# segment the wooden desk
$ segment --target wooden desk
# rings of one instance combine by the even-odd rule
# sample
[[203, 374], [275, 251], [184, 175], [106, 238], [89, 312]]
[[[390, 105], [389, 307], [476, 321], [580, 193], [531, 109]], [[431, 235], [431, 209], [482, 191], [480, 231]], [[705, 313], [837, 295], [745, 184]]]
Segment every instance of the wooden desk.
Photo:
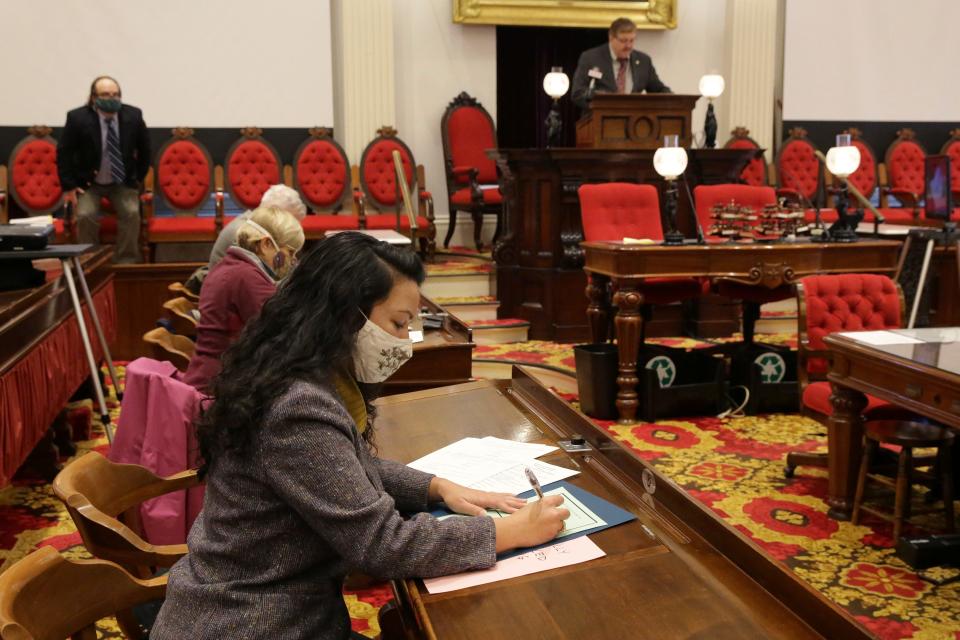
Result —
[[[587, 563], [443, 594], [427, 594], [420, 579], [395, 583], [403, 627], [415, 638], [510, 640], [517, 638], [566, 639], [645, 638], [671, 640], [679, 638], [867, 638], [872, 637], [847, 615], [666, 478], [661, 476], [517, 367], [512, 381], [481, 381], [378, 400], [377, 443], [380, 456], [406, 462], [467, 436], [494, 436], [527, 442], [551, 443], [579, 432], [594, 448], [589, 453], [568, 454], [558, 451], [543, 459], [553, 463], [581, 469], [571, 482], [638, 515], [638, 520], [591, 535], [607, 556]], [[647, 494], [641, 486], [645, 471], [657, 482], [654, 494]], [[655, 533], [655, 540], [644, 533], [643, 524]]]
[[872, 395], [925, 416], [955, 429], [960, 429], [960, 328], [928, 328], [894, 332], [923, 340], [921, 344], [871, 345], [837, 334], [826, 336], [825, 341], [832, 354], [831, 368], [828, 375], [833, 391], [830, 399], [834, 410], [828, 425], [829, 471], [828, 514], [837, 519], [849, 520], [862, 452], [862, 412], [868, 403], [865, 394]]
[[[617, 405], [620, 423], [634, 423], [638, 405], [636, 364], [642, 320], [638, 310], [644, 301], [638, 286], [643, 279], [657, 277], [707, 277], [714, 280], [724, 279], [772, 289], [784, 284], [792, 284], [804, 276], [821, 273], [868, 272], [893, 274], [901, 243], [887, 240], [865, 240], [850, 244], [805, 242], [760, 244], [717, 244], [672, 246], [650, 245], [625, 245], [619, 242], [582, 242], [589, 282], [586, 288], [589, 303], [587, 311], [593, 342], [604, 342], [607, 338], [608, 317], [612, 303], [616, 306], [615, 327], [618, 344], [619, 366]], [[612, 301], [607, 294], [611, 281], [615, 292]]]
[[[586, 284], [583, 268], [581, 212], [577, 190], [581, 184], [613, 182], [650, 183], [664, 191], [665, 183], [653, 168], [654, 150], [632, 150], [554, 148], [550, 149], [500, 149], [488, 151], [500, 170], [504, 205], [501, 233], [493, 251], [496, 268], [499, 317], [521, 318], [531, 323], [529, 334], [531, 339], [565, 342], [582, 341], [589, 336], [589, 327], [578, 297]], [[692, 192], [696, 185], [736, 182], [744, 166], [763, 150], [747, 149], [690, 149], [686, 178]], [[692, 206], [682, 187], [678, 205], [678, 226], [688, 237], [694, 237]]]
[[[71, 299], [58, 261], [46, 260], [56, 265], [48, 274], [46, 283], [34, 289], [0, 292], [0, 434], [0, 487], [4, 486], [37, 443], [47, 435], [49, 427], [71, 396], [90, 374]], [[106, 338], [110, 342], [116, 335], [116, 307], [114, 295], [110, 248], [99, 248], [82, 255], [80, 262]], [[99, 341], [94, 338], [92, 342], [94, 356], [99, 361], [104, 355]], [[89, 318], [86, 324], [89, 335], [94, 335]]]
[[443, 314], [443, 326], [439, 329], [428, 329], [424, 331], [424, 341], [413, 345], [413, 357], [383, 384], [382, 395], [387, 395], [462, 383], [470, 381], [472, 376], [472, 352], [476, 345], [472, 342], [472, 330], [462, 321], [425, 296], [421, 296], [421, 309], [433, 314]]

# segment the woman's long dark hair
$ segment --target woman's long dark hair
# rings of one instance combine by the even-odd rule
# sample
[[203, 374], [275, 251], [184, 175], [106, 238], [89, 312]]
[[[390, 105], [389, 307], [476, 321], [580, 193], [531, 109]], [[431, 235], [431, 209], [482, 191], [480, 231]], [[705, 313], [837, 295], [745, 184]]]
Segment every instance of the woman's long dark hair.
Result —
[[214, 401], [198, 422], [198, 438], [204, 463], [200, 473], [205, 472], [217, 456], [229, 450], [244, 451], [270, 406], [296, 379], [323, 380], [333, 374], [352, 371], [352, 354], [356, 335], [376, 304], [386, 299], [398, 278], [407, 278], [421, 284], [425, 277], [424, 268], [415, 253], [379, 241], [364, 234], [346, 232], [324, 240], [302, 260], [263, 307], [258, 317], [249, 322], [239, 338], [224, 354], [222, 372], [213, 380], [209, 389]]

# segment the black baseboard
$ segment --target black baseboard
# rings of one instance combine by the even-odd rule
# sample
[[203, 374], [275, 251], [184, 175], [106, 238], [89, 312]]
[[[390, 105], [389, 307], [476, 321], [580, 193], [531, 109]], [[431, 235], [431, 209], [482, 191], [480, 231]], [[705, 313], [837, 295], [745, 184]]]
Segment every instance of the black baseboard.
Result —
[[886, 150], [897, 137], [897, 131], [904, 128], [911, 128], [916, 134], [916, 139], [926, 150], [928, 154], [937, 154], [950, 136], [950, 131], [960, 127], [960, 122], [930, 122], [880, 121], [786, 120], [783, 124], [784, 137], [787, 137], [790, 129], [798, 126], [805, 129], [814, 145], [824, 152], [835, 144], [835, 136], [851, 126], [860, 130], [862, 136], [877, 155], [877, 162], [883, 162]]

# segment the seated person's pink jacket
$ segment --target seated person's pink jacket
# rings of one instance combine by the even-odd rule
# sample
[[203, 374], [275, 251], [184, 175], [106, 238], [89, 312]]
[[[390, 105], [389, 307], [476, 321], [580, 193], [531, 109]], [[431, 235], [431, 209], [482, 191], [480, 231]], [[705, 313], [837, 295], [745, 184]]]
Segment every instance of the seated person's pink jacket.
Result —
[[204, 281], [199, 302], [200, 317], [197, 328], [196, 349], [183, 381], [205, 392], [210, 382], [221, 370], [221, 355], [237, 338], [247, 322], [259, 312], [263, 304], [276, 290], [275, 282], [259, 258], [252, 253], [236, 246], [229, 248], [224, 258], [209, 272]]
[[[108, 456], [112, 462], [137, 464], [147, 468], [158, 476], [165, 477], [199, 466], [199, 453], [194, 423], [199, 415], [201, 395], [197, 390], [179, 380], [179, 373], [172, 363], [140, 358], [126, 366], [124, 394], [116, 434]], [[204, 488], [200, 486], [184, 491], [170, 493], [145, 502], [141, 507], [143, 538], [154, 544], [183, 544], [194, 520], [202, 507]]]

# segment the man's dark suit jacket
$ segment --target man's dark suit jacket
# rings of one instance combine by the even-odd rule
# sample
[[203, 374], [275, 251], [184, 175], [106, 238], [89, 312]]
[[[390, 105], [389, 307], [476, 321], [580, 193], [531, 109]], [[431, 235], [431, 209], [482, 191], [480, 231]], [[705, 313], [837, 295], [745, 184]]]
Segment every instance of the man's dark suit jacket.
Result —
[[[58, 144], [57, 153], [58, 174], [62, 188], [66, 191], [79, 187], [85, 189], [92, 183], [101, 163], [102, 139], [99, 115], [92, 106], [84, 106], [68, 112], [66, 122]], [[139, 108], [123, 104], [118, 115], [120, 145], [125, 171], [125, 184], [135, 187], [146, 177], [150, 164], [150, 144], [146, 126]]]
[[[575, 104], [582, 109], [586, 109], [589, 101], [588, 92], [591, 79], [587, 73], [596, 66], [603, 76], [595, 81], [593, 92], [603, 91], [611, 93], [616, 93], [616, 72], [611, 55], [609, 43], [583, 51], [579, 59], [572, 83], [572, 98]], [[632, 92], [637, 93], [645, 90], [649, 93], [670, 93], [670, 89], [660, 80], [649, 56], [634, 49], [630, 55], [629, 70], [632, 74], [633, 83]]]

